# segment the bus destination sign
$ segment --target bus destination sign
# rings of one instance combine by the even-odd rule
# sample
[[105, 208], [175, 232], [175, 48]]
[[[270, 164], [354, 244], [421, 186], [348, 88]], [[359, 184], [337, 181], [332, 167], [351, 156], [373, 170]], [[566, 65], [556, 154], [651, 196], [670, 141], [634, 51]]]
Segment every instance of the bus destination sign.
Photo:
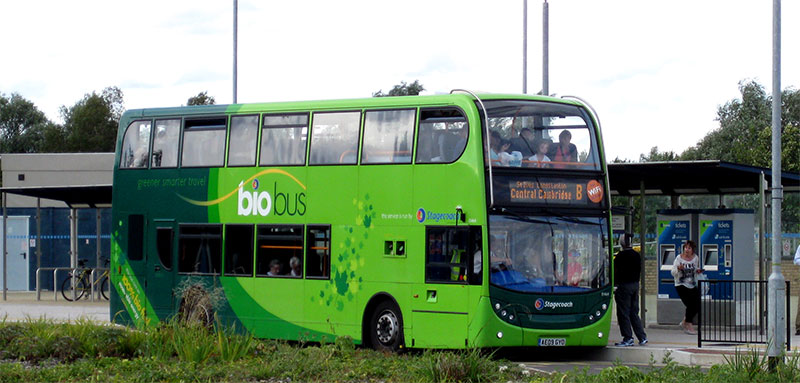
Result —
[[501, 203], [529, 205], [563, 205], [586, 206], [599, 206], [603, 205], [605, 191], [600, 181], [595, 179], [558, 179], [554, 178], [530, 177], [498, 176], [495, 181], [495, 198]]

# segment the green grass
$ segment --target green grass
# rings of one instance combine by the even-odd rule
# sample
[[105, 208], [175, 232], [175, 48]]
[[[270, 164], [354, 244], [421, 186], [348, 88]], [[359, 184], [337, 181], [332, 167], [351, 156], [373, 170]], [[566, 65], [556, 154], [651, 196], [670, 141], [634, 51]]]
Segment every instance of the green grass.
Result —
[[319, 345], [291, 344], [287, 342], [257, 340], [234, 329], [215, 330], [202, 326], [170, 321], [156, 328], [143, 331], [120, 327], [99, 325], [86, 321], [67, 324], [41, 319], [15, 323], [0, 321], [0, 382], [148, 382], [287, 381], [336, 382], [443, 382], [460, 381], [469, 382], [516, 381], [523, 377], [520, 367], [508, 367], [509, 362], [497, 361], [477, 350], [454, 352], [412, 352], [400, 355], [388, 354], [355, 347], [352, 339], [345, 337], [336, 338], [333, 343]]
[[678, 365], [669, 356], [657, 364], [652, 360], [649, 367], [635, 368], [618, 363], [595, 374], [585, 369], [563, 373], [543, 374], [527, 371], [518, 364], [496, 359], [491, 352], [480, 350], [407, 352], [399, 355], [383, 353], [356, 347], [351, 338], [341, 337], [330, 343], [318, 345], [294, 344], [286, 342], [257, 340], [234, 329], [224, 329], [216, 332], [212, 329], [173, 321], [145, 331], [79, 321], [73, 324], [56, 323], [48, 320], [29, 320], [13, 323], [0, 319], [0, 382], [220, 382], [489, 382], [593, 383], [605, 382], [667, 382], [671, 383], [800, 382], [800, 357], [788, 357], [774, 369], [770, 369], [767, 359], [755, 352], [735, 354], [725, 363], [706, 370]]

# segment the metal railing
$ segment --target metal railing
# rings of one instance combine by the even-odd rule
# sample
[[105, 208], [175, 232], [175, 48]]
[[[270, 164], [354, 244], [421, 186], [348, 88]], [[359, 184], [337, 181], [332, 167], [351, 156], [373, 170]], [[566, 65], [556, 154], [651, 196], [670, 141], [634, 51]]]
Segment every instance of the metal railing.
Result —
[[[36, 297], [37, 301], [41, 301], [41, 271], [53, 271], [53, 293], [54, 300], [57, 301], [60, 286], [58, 283], [58, 271], [70, 271], [73, 278], [73, 285], [76, 279], [77, 280], [81, 278], [84, 271], [90, 270], [90, 299], [93, 303], [95, 299], [96, 294], [100, 300], [98, 286], [102, 281], [97, 279], [98, 273], [102, 273], [109, 270], [108, 268], [89, 268], [79, 267], [75, 268], [67, 267], [41, 267], [36, 270]], [[75, 291], [73, 288], [72, 293], [72, 299], [75, 300]]]
[[[711, 342], [737, 344], [767, 344], [769, 341], [766, 329], [768, 306], [767, 293], [768, 281], [738, 280], [700, 280], [698, 287], [701, 293], [700, 309], [698, 315], [698, 329], [697, 333], [698, 347], [702, 347], [702, 342]], [[786, 344], [787, 350], [791, 350], [790, 321], [790, 316], [786, 315]], [[790, 305], [789, 294], [786, 294], [786, 311], [788, 314]], [[786, 280], [786, 292], [790, 291], [790, 282]]]

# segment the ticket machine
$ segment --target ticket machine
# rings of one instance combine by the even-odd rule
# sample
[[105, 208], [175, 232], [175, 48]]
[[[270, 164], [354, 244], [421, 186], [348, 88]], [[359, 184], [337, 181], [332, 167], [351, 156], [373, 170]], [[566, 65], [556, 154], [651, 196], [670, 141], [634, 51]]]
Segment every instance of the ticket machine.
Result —
[[[698, 217], [699, 225], [699, 236], [698, 249], [702, 264], [709, 280], [719, 280], [723, 281], [738, 280], [756, 280], [755, 272], [754, 239], [754, 215], [752, 210], [744, 209], [710, 209], [701, 211]], [[722, 300], [739, 299], [734, 297], [730, 284], [720, 284], [708, 290], [708, 294], [715, 300]]]
[[675, 259], [682, 251], [683, 245], [689, 240], [697, 241], [698, 216], [701, 210], [689, 209], [669, 209], [657, 211], [657, 232], [658, 236], [657, 251], [659, 265], [658, 278], [657, 321], [661, 324], [678, 324], [683, 318], [685, 309], [678, 295], [674, 285], [674, 279], [670, 272]]

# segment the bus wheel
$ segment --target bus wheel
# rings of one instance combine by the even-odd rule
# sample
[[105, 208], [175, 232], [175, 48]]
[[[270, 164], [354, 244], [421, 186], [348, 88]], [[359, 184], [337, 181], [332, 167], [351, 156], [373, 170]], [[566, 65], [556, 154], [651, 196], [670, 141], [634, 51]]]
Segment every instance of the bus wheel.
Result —
[[184, 291], [179, 310], [180, 319], [184, 322], [192, 324], [198, 324], [210, 328], [213, 323], [213, 309], [209, 295], [202, 287], [197, 286], [193, 286], [188, 288]]
[[378, 305], [373, 313], [369, 330], [370, 338], [373, 348], [379, 351], [386, 351], [395, 352], [399, 351], [403, 344], [403, 340], [402, 317], [399, 308], [393, 303], [389, 301], [384, 301]]

